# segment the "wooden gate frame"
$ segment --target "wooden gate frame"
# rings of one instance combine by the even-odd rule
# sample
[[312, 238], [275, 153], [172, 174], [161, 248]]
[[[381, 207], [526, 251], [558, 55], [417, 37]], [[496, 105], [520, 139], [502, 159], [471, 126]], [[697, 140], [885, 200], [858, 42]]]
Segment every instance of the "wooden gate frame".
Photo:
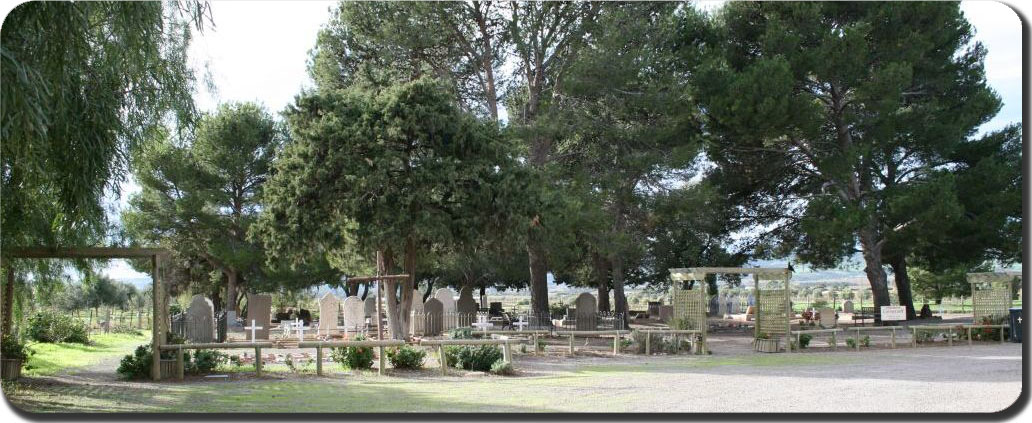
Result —
[[[1013, 305], [1013, 284], [1016, 278], [1019, 285], [1023, 274], [1019, 271], [1006, 271], [1004, 272], [990, 272], [966, 273], [966, 279], [971, 286], [972, 302], [973, 323], [977, 325], [981, 324], [980, 319], [983, 315], [982, 311], [987, 308], [987, 304], [976, 304], [976, 291], [980, 289], [976, 285], [988, 284], [989, 285], [1006, 285], [1008, 308]], [[1005, 309], [1000, 316], [992, 316], [1006, 319], [1009, 312]]]
[[[706, 276], [713, 274], [729, 274], [752, 275], [754, 279], [754, 296], [757, 301], [754, 318], [757, 323], [754, 328], [754, 336], [759, 336], [759, 322], [760, 318], [759, 295], [760, 277], [765, 276], [775, 280], [783, 280], [785, 285], [787, 315], [792, 316], [790, 283], [792, 271], [787, 268], [764, 268], [718, 267], [696, 267], [692, 268], [669, 268], [672, 280], [694, 280], [703, 282]], [[789, 317], [785, 330], [785, 335], [786, 348], [790, 348], [791, 336], [791, 317]]]
[[124, 247], [28, 247], [3, 249], [1, 255], [4, 260], [11, 259], [132, 259], [151, 258], [152, 294], [152, 337], [151, 346], [155, 358], [152, 362], [151, 376], [153, 380], [160, 380], [161, 376], [160, 358], [160, 348], [164, 342], [168, 315], [165, 290], [169, 276], [168, 265], [171, 259], [170, 251], [162, 248]]

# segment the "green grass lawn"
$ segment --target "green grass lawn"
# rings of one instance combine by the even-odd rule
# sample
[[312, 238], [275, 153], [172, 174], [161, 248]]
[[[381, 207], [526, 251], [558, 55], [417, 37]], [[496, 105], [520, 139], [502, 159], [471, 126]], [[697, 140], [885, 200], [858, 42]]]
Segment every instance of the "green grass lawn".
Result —
[[131, 353], [138, 345], [147, 344], [150, 340], [149, 332], [142, 332], [138, 335], [124, 334], [91, 334], [92, 345], [86, 345], [71, 343], [30, 343], [29, 345], [35, 352], [28, 362], [23, 374], [27, 376], [39, 376], [52, 375], [60, 371], [85, 367], [109, 358], [120, 357]]

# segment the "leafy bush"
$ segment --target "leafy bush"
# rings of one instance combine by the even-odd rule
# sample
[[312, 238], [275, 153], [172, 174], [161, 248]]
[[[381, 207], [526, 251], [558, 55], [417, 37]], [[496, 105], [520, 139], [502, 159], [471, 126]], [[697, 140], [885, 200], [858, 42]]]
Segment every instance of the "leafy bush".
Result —
[[399, 369], [419, 369], [423, 367], [423, 363], [426, 356], [426, 351], [422, 349], [411, 347], [406, 345], [399, 348], [393, 349], [387, 351], [387, 358], [393, 367]]
[[[341, 347], [332, 349], [331, 356], [332, 360], [339, 363], [346, 369], [368, 369], [372, 367], [374, 356], [374, 352], [372, 347]], [[354, 340], [365, 340], [363, 336], [359, 335]]]
[[[646, 333], [642, 331], [635, 330], [632, 333], [633, 342], [637, 345], [636, 352], [640, 354], [645, 353]], [[661, 350], [663, 342], [663, 335], [659, 333], [651, 333], [649, 336], [649, 343], [651, 351], [657, 351]]]
[[503, 354], [500, 348], [494, 345], [481, 345], [477, 346], [462, 346], [457, 348], [454, 360], [449, 356], [449, 363], [453, 363], [454, 366], [465, 370], [482, 371], [490, 371], [493, 364], [502, 358]]
[[48, 311], [40, 311], [28, 319], [25, 336], [34, 341], [44, 343], [56, 343], [63, 342], [72, 343], [89, 344], [89, 330], [85, 324], [77, 321], [72, 317]]
[[221, 365], [226, 364], [229, 360], [228, 356], [221, 352], [214, 350], [197, 350], [193, 355], [193, 359], [190, 361], [188, 355], [184, 355], [184, 358], [186, 367], [184, 371], [191, 374], [203, 374], [211, 372]]
[[285, 364], [292, 373], [296, 374], [307, 373], [311, 372], [311, 368], [314, 364], [314, 359], [309, 358], [305, 360], [301, 360], [298, 364], [293, 360], [292, 356], [288, 354], [285, 359]]
[[799, 347], [803, 349], [807, 348], [809, 344], [812, 339], [812, 335], [808, 334], [801, 334], [798, 339], [799, 341]]
[[153, 361], [153, 355], [149, 345], [141, 345], [136, 348], [133, 354], [124, 356], [121, 361], [117, 369], [117, 373], [128, 379], [140, 379], [149, 377]]
[[871, 340], [870, 336], [866, 335], [865, 335], [861, 338], [860, 342], [862, 347], [870, 347], [871, 341]]
[[851, 348], [855, 348], [857, 344], [855, 339], [853, 338], [847, 338], [845, 342], [846, 342], [847, 347]]
[[472, 333], [472, 329], [468, 328], [456, 328], [451, 330], [449, 334], [452, 339], [473, 339]]
[[490, 372], [494, 374], [501, 375], [512, 375], [516, 373], [511, 363], [505, 361], [500, 359], [495, 362], [491, 365]]
[[0, 358], [5, 359], [16, 359], [27, 360], [30, 356], [34, 354], [34, 350], [28, 347], [13, 336], [5, 334], [0, 342]]
[[137, 336], [141, 335], [141, 331], [130, 326], [119, 325], [112, 327], [109, 331], [109, 333], [118, 334], [127, 334]]

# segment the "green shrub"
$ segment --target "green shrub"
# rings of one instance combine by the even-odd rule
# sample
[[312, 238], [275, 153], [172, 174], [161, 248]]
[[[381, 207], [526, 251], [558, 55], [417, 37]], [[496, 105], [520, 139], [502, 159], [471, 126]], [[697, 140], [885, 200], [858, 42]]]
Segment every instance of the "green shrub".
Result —
[[511, 363], [505, 361], [501, 359], [495, 362], [491, 365], [490, 372], [494, 374], [501, 375], [512, 375], [516, 373]]
[[472, 328], [456, 328], [451, 330], [449, 334], [452, 339], [473, 339], [472, 332]]
[[130, 326], [119, 325], [112, 327], [109, 331], [109, 333], [118, 334], [127, 334], [137, 336], [142, 335], [140, 330], [133, 328]]
[[801, 334], [798, 339], [800, 348], [803, 349], [807, 348], [809, 344], [812, 339], [812, 335], [808, 334]]
[[[633, 342], [637, 345], [636, 352], [640, 354], [645, 354], [646, 332], [636, 330], [632, 332]], [[651, 333], [649, 336], [649, 343], [651, 351], [661, 351], [663, 346], [663, 335], [659, 333]]]
[[[368, 369], [372, 367], [374, 356], [374, 352], [372, 347], [341, 347], [332, 349], [331, 356], [334, 361], [340, 363], [345, 369]], [[359, 335], [354, 340], [365, 340], [363, 336]]]
[[853, 338], [847, 338], [845, 342], [846, 342], [847, 347], [852, 348], [856, 348], [856, 346], [857, 344], [855, 339]]
[[30, 356], [34, 354], [34, 350], [28, 347], [13, 336], [9, 335], [4, 335], [0, 341], [0, 358], [5, 359], [16, 359], [27, 360]]
[[861, 338], [860, 342], [862, 347], [870, 347], [871, 343], [871, 339], [869, 335], [865, 335]]
[[28, 318], [25, 336], [34, 341], [44, 343], [56, 343], [63, 342], [72, 343], [89, 344], [89, 330], [85, 324], [77, 321], [73, 317], [49, 311], [41, 311]]
[[399, 369], [422, 369], [427, 352], [422, 349], [411, 347], [406, 345], [399, 348], [388, 350], [387, 354], [387, 358], [393, 367]]
[[153, 361], [153, 356], [149, 345], [142, 345], [137, 347], [133, 354], [127, 355], [123, 357], [116, 371], [126, 379], [141, 379], [149, 377]]
[[191, 361], [185, 354], [184, 357], [186, 367], [184, 371], [190, 374], [204, 374], [209, 373], [217, 368], [221, 365], [226, 364], [229, 360], [228, 356], [221, 352], [214, 350], [198, 350], [193, 354], [193, 358]]
[[498, 346], [492, 345], [480, 345], [478, 346], [463, 346], [450, 349], [446, 348], [445, 353], [448, 358], [448, 362], [457, 368], [476, 371], [490, 371], [493, 364], [504, 356], [501, 350]]

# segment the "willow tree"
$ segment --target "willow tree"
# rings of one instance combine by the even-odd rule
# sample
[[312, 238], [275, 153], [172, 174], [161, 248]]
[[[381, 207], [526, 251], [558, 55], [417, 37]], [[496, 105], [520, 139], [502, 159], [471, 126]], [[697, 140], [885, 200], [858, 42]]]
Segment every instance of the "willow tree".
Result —
[[[105, 194], [116, 190], [127, 170], [130, 151], [145, 140], [149, 131], [171, 120], [188, 124], [195, 112], [191, 91], [195, 81], [186, 56], [191, 31], [200, 27], [207, 14], [206, 4], [185, 0], [181, 2], [28, 2], [15, 7], [7, 16], [0, 31], [0, 142], [0, 231], [4, 247], [47, 245], [88, 245], [103, 242], [107, 227], [103, 198]], [[12, 287], [6, 288], [5, 313], [9, 313]], [[5, 261], [6, 268], [19, 265]]]
[[983, 66], [985, 48], [972, 40], [972, 29], [955, 2], [839, 2], [771, 3], [731, 2], [720, 12], [721, 41], [712, 47], [716, 57], [706, 69], [696, 75], [712, 141], [708, 154], [718, 166], [724, 192], [745, 200], [739, 216], [764, 226], [763, 234], [784, 242], [804, 260], [829, 267], [858, 252], [862, 255], [876, 305], [889, 305], [886, 266], [890, 258], [906, 257], [890, 247], [897, 233], [919, 223], [949, 218], [958, 210], [948, 195], [924, 196], [934, 202], [899, 212], [899, 206], [930, 192], [950, 192], [933, 176], [950, 167], [951, 155], [999, 110], [999, 100], [986, 83]]
[[346, 255], [356, 251], [375, 252], [380, 272], [392, 271], [398, 257], [409, 279], [383, 283], [391, 335], [398, 339], [406, 337], [420, 250], [430, 243], [458, 243], [510, 230], [512, 217], [525, 203], [519, 195], [531, 181], [515, 172], [512, 152], [492, 124], [484, 123], [461, 111], [445, 86], [433, 80], [422, 79], [374, 93], [353, 90], [302, 94], [285, 113], [292, 138], [275, 161], [274, 174], [265, 187], [263, 211], [253, 231], [264, 242], [272, 260], [287, 260], [298, 265], [318, 255]]

